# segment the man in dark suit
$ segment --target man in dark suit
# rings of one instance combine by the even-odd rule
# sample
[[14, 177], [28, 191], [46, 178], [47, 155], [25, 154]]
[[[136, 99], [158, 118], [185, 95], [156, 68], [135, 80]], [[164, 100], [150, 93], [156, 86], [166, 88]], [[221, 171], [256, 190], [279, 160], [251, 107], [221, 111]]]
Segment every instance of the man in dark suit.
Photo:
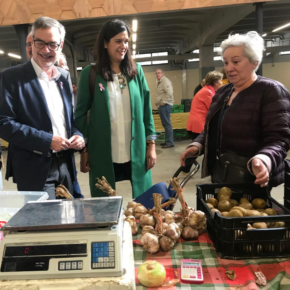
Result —
[[75, 178], [74, 174], [75, 170], [73, 151], [82, 149], [84, 145], [84, 140], [82, 135], [75, 126], [73, 117], [72, 100], [72, 87], [69, 72], [53, 66], [63, 47], [65, 32], [63, 25], [50, 17], [39, 17], [32, 26], [32, 34], [33, 38], [32, 51], [33, 56], [30, 62], [7, 69], [2, 74], [0, 86], [0, 137], [9, 142], [9, 150], [7, 164], [6, 180], [12, 176], [20, 191], [47, 191], [50, 199], [55, 199], [55, 187], [59, 184], [63, 184], [72, 192], [72, 184]]

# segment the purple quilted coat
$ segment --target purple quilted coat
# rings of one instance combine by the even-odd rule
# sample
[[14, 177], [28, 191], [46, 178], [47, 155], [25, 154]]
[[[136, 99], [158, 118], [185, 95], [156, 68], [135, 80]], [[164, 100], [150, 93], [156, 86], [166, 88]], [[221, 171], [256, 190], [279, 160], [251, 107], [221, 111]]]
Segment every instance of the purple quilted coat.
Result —
[[[221, 139], [221, 152], [235, 152], [237, 155], [251, 158], [258, 154], [262, 154], [266, 155], [271, 159], [272, 165], [269, 184], [271, 186], [276, 186], [284, 182], [284, 159], [289, 149], [290, 137], [289, 121], [290, 101], [290, 96], [288, 91], [281, 83], [264, 77], [258, 76], [257, 80], [249, 87], [239, 93], [234, 99], [227, 111], [222, 122]], [[222, 107], [225, 99], [230, 93], [233, 86], [231, 83], [220, 88], [214, 97], [207, 116], [204, 130], [194, 141], [203, 145], [204, 155], [202, 171], [202, 178], [211, 174], [213, 168], [209, 168], [208, 163], [209, 148], [208, 135], [210, 121], [218, 110]]]

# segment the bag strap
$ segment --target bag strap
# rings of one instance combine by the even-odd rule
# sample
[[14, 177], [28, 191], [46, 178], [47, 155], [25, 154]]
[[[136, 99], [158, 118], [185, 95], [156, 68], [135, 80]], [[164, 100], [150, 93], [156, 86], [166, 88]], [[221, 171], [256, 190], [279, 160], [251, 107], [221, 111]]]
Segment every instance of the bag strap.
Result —
[[234, 90], [234, 88], [232, 88], [229, 94], [224, 100], [224, 102], [220, 112], [218, 123], [217, 141], [217, 156], [218, 160], [221, 154], [221, 133], [222, 123], [224, 116], [226, 108], [228, 101]]
[[95, 87], [95, 83], [97, 67], [95, 63], [92, 63], [91, 66], [89, 80], [89, 87], [90, 91], [91, 103], [92, 105], [93, 100]]

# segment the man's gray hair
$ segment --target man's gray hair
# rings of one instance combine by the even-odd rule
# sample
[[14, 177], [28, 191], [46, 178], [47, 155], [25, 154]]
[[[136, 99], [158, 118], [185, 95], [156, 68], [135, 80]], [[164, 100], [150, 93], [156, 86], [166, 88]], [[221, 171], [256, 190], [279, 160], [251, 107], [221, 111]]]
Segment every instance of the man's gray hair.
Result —
[[58, 28], [60, 35], [61, 39], [61, 42], [63, 42], [65, 38], [65, 29], [63, 25], [56, 20], [52, 18], [43, 16], [36, 19], [32, 26], [32, 30], [31, 31], [33, 36], [35, 35], [35, 31], [38, 29], [52, 28], [54, 27]]
[[229, 35], [229, 37], [221, 43], [221, 53], [219, 54], [223, 55], [226, 49], [230, 47], [236, 47], [243, 46], [244, 48], [244, 56], [248, 58], [251, 63], [258, 63], [257, 67], [254, 69], [257, 71], [262, 61], [263, 57], [263, 51], [265, 50], [264, 43], [264, 39], [255, 31], [251, 31], [245, 34], [237, 34]]

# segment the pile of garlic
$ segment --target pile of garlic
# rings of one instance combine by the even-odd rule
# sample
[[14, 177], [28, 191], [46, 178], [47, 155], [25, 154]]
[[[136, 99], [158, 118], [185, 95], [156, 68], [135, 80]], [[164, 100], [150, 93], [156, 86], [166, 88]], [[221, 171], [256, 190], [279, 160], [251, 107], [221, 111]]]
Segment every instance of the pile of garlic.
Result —
[[168, 251], [172, 249], [179, 238], [180, 238], [182, 230], [182, 225], [175, 223], [176, 219], [176, 215], [171, 211], [164, 211], [161, 207], [161, 202], [163, 198], [161, 194], [153, 194], [154, 204], [154, 209], [150, 211], [151, 212], [140, 217], [139, 224], [142, 229], [142, 236], [140, 241], [146, 251], [150, 253], [157, 253], [160, 249], [164, 251]]

